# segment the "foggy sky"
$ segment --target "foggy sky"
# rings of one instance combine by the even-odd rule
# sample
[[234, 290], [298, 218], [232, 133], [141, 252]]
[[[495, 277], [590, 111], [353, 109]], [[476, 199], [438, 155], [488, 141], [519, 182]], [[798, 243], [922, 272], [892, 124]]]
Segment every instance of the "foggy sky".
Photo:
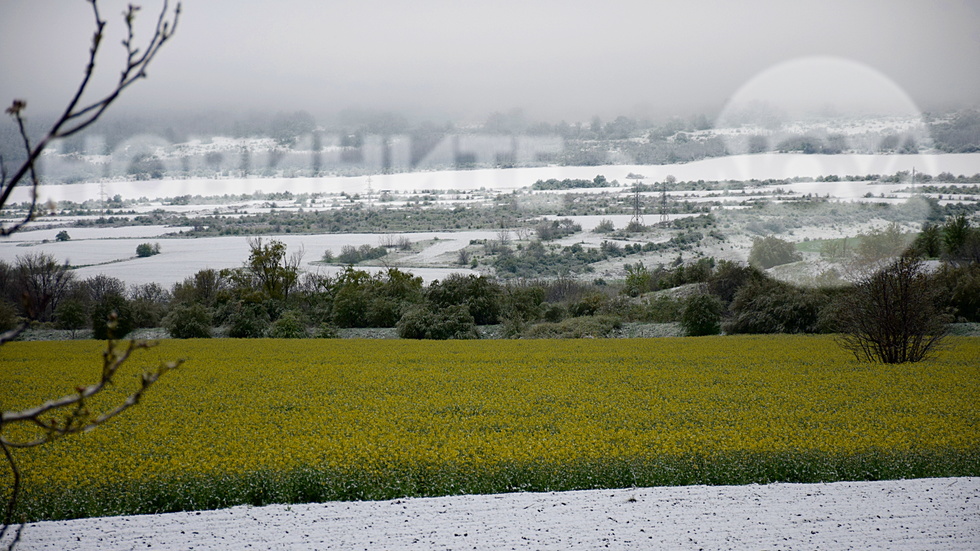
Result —
[[[582, 0], [511, 1], [393, 0], [184, 0], [179, 30], [148, 71], [150, 76], [125, 94], [118, 109], [203, 109], [284, 111], [307, 110], [319, 118], [350, 108], [400, 111], [421, 118], [483, 121], [490, 112], [522, 108], [531, 119], [585, 121], [594, 116], [716, 114], [742, 85], [777, 64], [808, 56], [834, 56], [865, 66], [891, 80], [923, 110], [980, 104], [980, 1], [893, 1], [745, 2]], [[0, 11], [0, 100], [5, 108], [13, 98], [25, 98], [32, 114], [64, 106], [82, 75], [93, 27], [90, 7], [82, 0], [3, 0]], [[110, 25], [99, 68], [111, 79], [119, 75], [123, 1], [101, 0], [102, 14]], [[161, 1], [143, 0], [142, 23], [153, 23]]]

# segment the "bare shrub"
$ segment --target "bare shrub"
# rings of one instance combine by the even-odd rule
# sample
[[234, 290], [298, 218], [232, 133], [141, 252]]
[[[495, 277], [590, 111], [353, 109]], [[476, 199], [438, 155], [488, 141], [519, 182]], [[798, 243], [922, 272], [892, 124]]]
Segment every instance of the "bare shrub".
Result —
[[938, 347], [948, 332], [949, 316], [937, 307], [937, 287], [929, 276], [922, 271], [922, 261], [911, 255], [904, 255], [887, 267], [859, 281], [852, 292], [840, 302], [838, 326], [841, 331], [837, 342], [862, 361], [889, 363], [917, 362], [928, 358]]

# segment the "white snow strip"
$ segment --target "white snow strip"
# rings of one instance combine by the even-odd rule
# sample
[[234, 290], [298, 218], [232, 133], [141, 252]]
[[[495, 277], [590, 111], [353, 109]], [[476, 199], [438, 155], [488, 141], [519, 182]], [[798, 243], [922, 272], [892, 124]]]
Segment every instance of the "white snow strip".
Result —
[[[456, 190], [460, 192], [485, 189], [507, 191], [530, 186], [539, 179], [591, 179], [600, 174], [627, 186], [632, 182], [626, 177], [632, 173], [642, 173], [647, 184], [662, 181], [669, 174], [681, 181], [773, 179], [835, 175], [841, 176], [874, 174], [889, 175], [914, 168], [920, 173], [935, 175], [945, 171], [957, 175], [972, 175], [980, 171], [980, 153], [966, 154], [864, 155], [757, 154], [709, 158], [684, 164], [657, 165], [554, 166], [505, 169], [454, 170], [373, 175], [355, 177], [334, 176], [311, 178], [194, 178], [178, 180], [118, 181], [62, 185], [42, 185], [38, 192], [42, 204], [49, 200], [60, 202], [68, 200], [77, 202], [98, 199], [103, 191], [110, 196], [119, 195], [124, 199], [173, 197], [187, 194], [208, 196], [230, 194], [250, 194], [258, 191], [303, 193], [364, 194], [372, 185], [374, 190], [389, 190], [401, 193], [425, 190]], [[10, 204], [30, 200], [30, 187], [20, 186], [11, 194]]]
[[367, 502], [336, 502], [290, 506], [238, 507], [222, 510], [37, 523], [26, 526], [19, 549], [100, 550], [158, 549], [169, 550], [284, 549], [494, 549], [566, 550], [571, 549], [842, 549], [887, 550], [980, 549], [980, 477], [873, 482], [667, 487], [549, 493], [523, 493]]

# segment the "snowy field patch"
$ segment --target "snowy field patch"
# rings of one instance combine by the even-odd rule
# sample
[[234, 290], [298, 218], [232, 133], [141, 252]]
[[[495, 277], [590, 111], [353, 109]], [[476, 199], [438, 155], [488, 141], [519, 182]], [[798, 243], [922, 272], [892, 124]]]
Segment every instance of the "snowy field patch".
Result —
[[291, 549], [375, 550], [516, 549], [553, 550], [586, 549], [752, 549], [974, 550], [980, 548], [980, 478], [944, 478], [893, 481], [731, 486], [699, 486], [461, 496], [384, 501], [238, 507], [222, 510], [37, 523], [26, 526], [20, 550], [101, 550], [160, 549], [164, 550]]
[[[312, 178], [200, 178], [180, 180], [119, 181], [42, 186], [38, 193], [42, 203], [48, 200], [81, 202], [99, 197], [103, 191], [110, 196], [119, 195], [124, 199], [173, 197], [183, 195], [212, 195], [290, 192], [294, 194], [311, 193], [338, 194], [365, 194], [369, 188], [404, 193], [431, 190], [475, 191], [480, 189], [506, 191], [528, 187], [538, 180], [557, 179], [592, 179], [599, 173], [624, 185], [629, 184], [628, 175], [638, 173], [645, 176], [645, 181], [661, 181], [671, 174], [679, 181], [708, 181], [781, 179], [799, 177], [839, 176], [877, 174], [888, 175], [915, 168], [918, 172], [936, 175], [942, 172], [970, 175], [980, 172], [980, 154], [852, 155], [762, 154], [719, 157], [681, 164], [655, 165], [554, 166], [525, 168], [458, 170], [401, 173], [351, 177], [335, 176]], [[25, 186], [12, 195], [11, 204], [29, 200], [29, 189]]]

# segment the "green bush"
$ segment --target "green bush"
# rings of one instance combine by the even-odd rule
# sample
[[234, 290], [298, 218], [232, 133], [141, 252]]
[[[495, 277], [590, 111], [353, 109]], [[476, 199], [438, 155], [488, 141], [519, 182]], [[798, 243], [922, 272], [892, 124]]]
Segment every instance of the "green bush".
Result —
[[61, 301], [58, 305], [55, 311], [55, 318], [58, 328], [72, 331], [72, 335], [74, 336], [75, 331], [85, 328], [89, 321], [86, 315], [86, 306], [79, 300], [74, 298], [70, 298]]
[[685, 299], [680, 322], [686, 336], [696, 336], [717, 335], [721, 329], [720, 321], [724, 306], [720, 299], [710, 294], [698, 294]]
[[490, 325], [498, 323], [503, 307], [503, 291], [500, 285], [492, 279], [482, 276], [455, 274], [451, 274], [441, 281], [435, 281], [428, 287], [425, 298], [437, 308], [445, 308], [457, 305], [465, 306], [477, 325]]
[[571, 304], [568, 309], [570, 315], [574, 317], [591, 316], [597, 314], [603, 307], [607, 301], [607, 295], [597, 291], [590, 293], [577, 302]]
[[545, 294], [544, 288], [538, 285], [510, 285], [506, 290], [503, 301], [503, 314], [507, 319], [525, 321], [541, 319]]
[[394, 298], [387, 296], [375, 296], [369, 300], [365, 314], [368, 327], [395, 327], [402, 314], [402, 306], [400, 302]]
[[269, 326], [270, 322], [268, 314], [264, 307], [258, 303], [238, 303], [229, 317], [229, 336], [233, 338], [260, 338], [264, 336]]
[[115, 339], [122, 339], [134, 329], [135, 325], [130, 304], [124, 297], [114, 294], [108, 294], [92, 308], [92, 316], [93, 338], [98, 340]]
[[566, 308], [560, 304], [549, 304], [544, 310], [543, 317], [545, 321], [557, 323], [563, 320], [567, 317], [568, 313]]
[[356, 327], [364, 327], [368, 326], [367, 314], [370, 295], [368, 282], [362, 283], [348, 283], [340, 286], [336, 289], [331, 308], [331, 322], [337, 326], [345, 328]]
[[751, 333], [759, 334], [778, 333], [812, 333], [820, 331], [822, 324], [821, 310], [832, 303], [823, 291], [802, 289], [785, 283], [770, 279], [752, 280], [740, 288], [730, 306], [730, 318], [724, 325], [725, 332], [730, 334]]
[[859, 234], [855, 254], [859, 266], [874, 266], [902, 254], [911, 244], [911, 237], [902, 233], [901, 227], [895, 222], [883, 229], [874, 228], [866, 234]]
[[567, 319], [558, 323], [545, 322], [534, 325], [524, 331], [522, 336], [526, 338], [602, 338], [612, 336], [613, 332], [622, 327], [622, 322], [618, 317], [610, 316], [586, 316]]
[[285, 312], [281, 317], [272, 324], [268, 332], [269, 337], [274, 338], [304, 338], [308, 337], [304, 316], [298, 311], [291, 310]]
[[136, 247], [136, 253], [138, 257], [143, 258], [155, 255], [160, 253], [160, 248], [159, 244], [143, 243]]
[[162, 324], [172, 338], [184, 339], [189, 338], [210, 338], [212, 334], [212, 316], [210, 311], [204, 306], [200, 304], [181, 304], [174, 307], [168, 315], [164, 317]]
[[130, 302], [133, 313], [134, 321], [134, 326], [140, 328], [151, 328], [161, 326], [163, 317], [165, 316], [166, 309], [166, 305], [138, 299]]
[[655, 275], [645, 267], [641, 261], [636, 264], [625, 264], [626, 276], [623, 292], [632, 297], [636, 297], [644, 293], [654, 290], [656, 286]]
[[321, 323], [319, 327], [316, 330], [315, 334], [315, 338], [339, 338], [339, 332], [338, 328], [334, 325], [327, 323]]
[[797, 252], [794, 244], [771, 235], [761, 238], [753, 239], [753, 245], [748, 259], [750, 264], [759, 268], [765, 269], [802, 260], [802, 255]]
[[602, 219], [592, 231], [597, 234], [610, 233], [614, 231], [614, 224], [611, 220], [607, 219]]
[[435, 310], [425, 306], [419, 306], [410, 310], [402, 316], [397, 325], [398, 334], [401, 338], [442, 340], [449, 339], [468, 339], [479, 338], [474, 319], [465, 305], [456, 305]]
[[720, 298], [726, 305], [731, 303], [739, 289], [751, 280], [765, 279], [765, 274], [755, 267], [732, 261], [722, 260], [716, 266], [707, 282], [707, 288], [710, 293]]
[[683, 306], [683, 301], [665, 294], [661, 294], [653, 298], [647, 299], [645, 312], [641, 321], [660, 323], [680, 322]]
[[937, 285], [941, 290], [941, 294], [944, 305], [951, 308], [958, 321], [967, 322], [980, 322], [980, 264], [972, 263], [960, 266], [944, 265], [940, 271], [934, 276]]
[[[13, 329], [17, 326], [19, 321], [16, 308], [13, 304], [6, 300], [0, 298], [0, 331], [7, 331]], [[84, 314], [80, 314], [82, 317], [82, 323], [84, 323]]]

